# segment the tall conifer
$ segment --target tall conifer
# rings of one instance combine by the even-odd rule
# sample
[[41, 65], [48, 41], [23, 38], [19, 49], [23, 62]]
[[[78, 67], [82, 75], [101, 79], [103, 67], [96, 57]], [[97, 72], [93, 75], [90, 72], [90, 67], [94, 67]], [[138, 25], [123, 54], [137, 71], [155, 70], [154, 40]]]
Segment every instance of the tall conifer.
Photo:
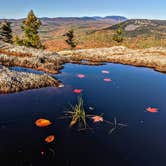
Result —
[[34, 10], [31, 10], [28, 15], [26, 19], [23, 22], [23, 23], [22, 27], [21, 27], [24, 33], [23, 45], [27, 46], [28, 47], [41, 48], [42, 46], [39, 35], [38, 36], [38, 31], [41, 25], [41, 21], [36, 17], [33, 11]]
[[11, 23], [5, 20], [4, 22], [0, 24], [0, 40], [1, 40], [8, 43], [12, 43], [12, 34]]

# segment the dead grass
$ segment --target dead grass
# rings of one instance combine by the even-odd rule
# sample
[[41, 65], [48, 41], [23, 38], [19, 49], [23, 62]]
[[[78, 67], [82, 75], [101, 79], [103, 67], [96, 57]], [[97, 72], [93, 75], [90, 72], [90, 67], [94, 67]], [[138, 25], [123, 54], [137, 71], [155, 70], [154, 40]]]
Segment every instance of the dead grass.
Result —
[[[88, 119], [92, 121], [94, 123], [92, 124], [99, 123], [104, 123], [108, 124], [111, 128], [108, 133], [110, 134], [116, 130], [116, 129], [120, 129], [128, 126], [126, 124], [118, 123], [116, 117], [115, 117], [113, 122], [106, 120], [103, 118], [103, 114], [99, 115], [89, 114], [87, 114], [87, 110], [84, 109], [84, 103], [82, 97], [80, 97], [82, 96], [78, 97], [78, 103], [74, 106], [72, 106], [70, 111], [65, 112], [65, 116], [61, 117], [61, 119], [65, 119], [67, 118], [71, 119], [70, 124], [70, 128], [76, 125], [76, 124], [80, 126], [79, 127], [81, 126], [78, 131], [81, 131], [89, 129], [91, 130], [94, 129], [90, 127], [87, 122]], [[89, 111], [91, 111], [91, 113], [94, 109], [93, 107], [89, 107]]]
[[18, 52], [14, 52], [2, 49], [0, 49], [0, 54], [10, 55], [8, 56], [12, 55], [11, 56], [26, 57], [30, 57], [33, 55], [31, 54]]
[[[119, 45], [116, 41], [115, 43], [112, 39], [113, 35], [113, 32], [104, 32], [100, 31], [89, 35], [77, 35], [78, 37], [78, 45], [76, 49], [80, 49], [97, 48], [110, 47]], [[124, 40], [120, 45], [122, 45], [132, 49], [142, 49], [154, 47], [166, 47], [166, 40], [165, 38], [157, 39], [153, 36], [146, 37], [144, 36], [137, 36], [139, 37], [125, 38], [124, 39]], [[58, 38], [54, 40], [48, 40], [44, 42], [44, 44], [48, 50], [54, 51], [58, 51], [65, 50], [69, 49], [69, 48], [62, 38]], [[161, 54], [163, 54], [162, 52]]]
[[159, 55], [166, 56], [166, 52], [160, 51], [147, 51], [143, 52], [146, 54], [150, 54], [150, 53]]

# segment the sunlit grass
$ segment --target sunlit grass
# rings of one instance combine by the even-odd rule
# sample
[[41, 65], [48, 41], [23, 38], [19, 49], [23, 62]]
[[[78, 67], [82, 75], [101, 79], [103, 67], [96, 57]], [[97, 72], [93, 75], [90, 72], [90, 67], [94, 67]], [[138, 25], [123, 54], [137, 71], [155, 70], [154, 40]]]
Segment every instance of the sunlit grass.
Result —
[[84, 126], [85, 129], [87, 125], [86, 120], [86, 115], [83, 104], [83, 100], [82, 97], [79, 97], [78, 99], [78, 103], [74, 106], [72, 106], [72, 111], [73, 109], [72, 115], [72, 119], [70, 123], [70, 127], [74, 126], [76, 123], [80, 123], [81, 122]]
[[[78, 49], [99, 48], [117, 46], [121, 45], [133, 49], [142, 49], [154, 47], [166, 47], [166, 40], [165, 36], [158, 37], [154, 34], [148, 36], [146, 35], [138, 35], [135, 37], [130, 37], [126, 35], [124, 35], [124, 39], [123, 42], [119, 43], [118, 43], [113, 40], [113, 36], [115, 32], [110, 30], [109, 31], [105, 30], [101, 31], [97, 31], [93, 33], [88, 33], [88, 34], [80, 32], [77, 30], [75, 31], [76, 39], [78, 44], [76, 48], [77, 49]], [[57, 38], [53, 40], [48, 40], [44, 42], [45, 46], [50, 50], [62, 51], [63, 50], [69, 49], [69, 48], [62, 37], [62, 35], [60, 35], [59, 38]]]

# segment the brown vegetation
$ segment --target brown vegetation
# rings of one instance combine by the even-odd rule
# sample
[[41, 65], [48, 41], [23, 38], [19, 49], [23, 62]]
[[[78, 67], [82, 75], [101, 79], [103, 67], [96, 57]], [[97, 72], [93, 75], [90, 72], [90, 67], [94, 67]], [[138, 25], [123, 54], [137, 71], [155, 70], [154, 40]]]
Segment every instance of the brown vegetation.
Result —
[[[1, 48], [6, 51], [0, 54], [0, 64], [7, 66], [17, 66], [35, 69], [38, 70], [53, 74], [58, 74], [59, 70], [63, 68], [63, 64], [68, 63], [73, 63], [87, 65], [100, 65], [106, 62], [118, 63], [139, 66], [149, 67], [161, 72], [166, 72], [166, 49], [161, 47], [157, 47], [144, 49], [130, 49], [126, 47], [122, 46], [118, 46], [107, 48], [84, 49], [68, 51], [61, 51], [57, 53], [43, 50], [26, 48], [24, 47], [15, 46], [8, 44], [4, 44]], [[36, 84], [36, 78], [37, 79], [36, 75], [33, 76], [35, 79], [29, 78], [29, 83], [25, 82], [25, 86], [21, 84], [15, 84], [20, 82], [17, 81], [18, 78], [23, 80], [30, 76], [23, 77], [25, 76], [20, 74], [16, 72], [14, 81], [12, 74], [11, 76], [10, 84], [6, 83], [6, 79], [10, 78], [8, 74], [4, 74], [4, 76], [0, 76], [0, 81], [5, 81], [0, 84], [2, 88], [0, 92], [10, 92], [41, 87], [52, 85], [55, 83], [51, 78], [47, 76], [39, 77], [39, 83]], [[23, 53], [23, 55], [29, 54], [32, 56], [14, 56]], [[4, 85], [10, 85], [5, 89]], [[51, 83], [47, 80], [52, 80]], [[13, 90], [12, 86], [15, 86]], [[12, 54], [9, 53], [12, 51]]]
[[[77, 33], [79, 40], [78, 44], [76, 48], [76, 49], [80, 49], [99, 48], [108, 47], [117, 46], [120, 44], [112, 40], [113, 36], [113, 32], [96, 32], [95, 34], [80, 36]], [[128, 38], [124, 38], [124, 41], [119, 45], [122, 45], [132, 49], [141, 49], [153, 47], [166, 47], [166, 38], [157, 39], [153, 36], [146, 37], [142, 36], [137, 36], [139, 37]], [[50, 51], [60, 51], [67, 50], [71, 49], [69, 47], [64, 41], [63, 36], [60, 40], [59, 38], [52, 40], [47, 40], [42, 43], [44, 44], [46, 49]]]
[[21, 72], [12, 71], [4, 67], [0, 69], [0, 93], [10, 93], [17, 92], [30, 89], [45, 87], [50, 86], [52, 86], [59, 87], [63, 85], [57, 80], [46, 74], [41, 75], [29, 73]]
[[0, 54], [3, 54], [12, 56], [25, 57], [30, 57], [33, 55], [31, 54], [18, 52], [12, 52], [4, 49], [0, 49]]

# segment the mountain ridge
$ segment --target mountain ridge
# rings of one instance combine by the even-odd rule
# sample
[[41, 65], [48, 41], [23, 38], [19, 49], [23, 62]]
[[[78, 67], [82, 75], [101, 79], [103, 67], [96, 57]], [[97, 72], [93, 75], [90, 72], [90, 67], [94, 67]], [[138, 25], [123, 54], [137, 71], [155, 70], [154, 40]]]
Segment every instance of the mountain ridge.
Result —
[[158, 20], [142, 19], [129, 19], [131, 20], [127, 20], [118, 24], [113, 25], [105, 28], [102, 30], [116, 30], [118, 28], [119, 24], [123, 29], [126, 35], [126, 36], [131, 37], [135, 37], [139, 35], [153, 35], [154, 33], [159, 36], [166, 36], [166, 20]]
[[41, 21], [51, 21], [64, 22], [62, 23], [69, 22], [74, 22], [85, 21], [89, 22], [88, 21], [96, 22], [100, 21], [98, 22], [103, 22], [115, 24], [115, 23], [125, 21], [127, 20], [127, 18], [123, 16], [107, 16], [103, 17], [97, 16], [88, 17], [90, 16], [85, 16], [83, 17], [62, 17], [48, 18], [45, 17], [41, 18], [40, 17]]

